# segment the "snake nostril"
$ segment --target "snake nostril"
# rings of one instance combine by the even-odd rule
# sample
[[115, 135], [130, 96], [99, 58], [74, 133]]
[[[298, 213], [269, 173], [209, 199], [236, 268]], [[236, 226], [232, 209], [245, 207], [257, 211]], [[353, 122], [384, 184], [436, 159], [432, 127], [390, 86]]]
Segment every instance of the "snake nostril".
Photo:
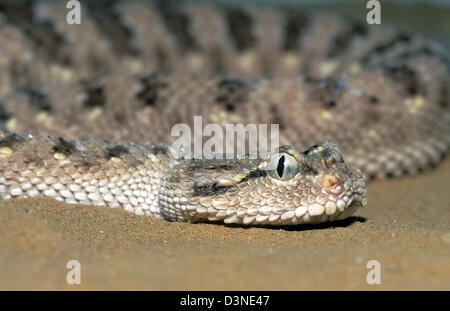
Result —
[[328, 188], [332, 187], [338, 183], [339, 181], [337, 177], [333, 175], [325, 175], [322, 180], [322, 185], [324, 188]]

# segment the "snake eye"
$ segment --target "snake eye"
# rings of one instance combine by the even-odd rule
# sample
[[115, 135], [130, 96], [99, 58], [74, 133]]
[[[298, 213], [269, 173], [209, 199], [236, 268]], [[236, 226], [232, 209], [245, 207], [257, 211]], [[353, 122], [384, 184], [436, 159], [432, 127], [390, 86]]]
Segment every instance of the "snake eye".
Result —
[[297, 160], [293, 157], [285, 153], [281, 153], [272, 156], [268, 164], [267, 169], [268, 174], [273, 178], [281, 180], [288, 180], [293, 178], [299, 171], [299, 164]]

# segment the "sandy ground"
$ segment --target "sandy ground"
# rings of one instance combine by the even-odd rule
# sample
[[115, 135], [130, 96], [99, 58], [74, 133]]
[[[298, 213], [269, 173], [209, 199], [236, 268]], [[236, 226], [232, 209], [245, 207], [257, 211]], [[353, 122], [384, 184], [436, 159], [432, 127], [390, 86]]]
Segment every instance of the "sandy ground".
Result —
[[[448, 158], [434, 170], [418, 176], [386, 181], [376, 181], [369, 184], [369, 205], [349, 220], [325, 226], [270, 228], [246, 228], [207, 224], [170, 223], [141, 216], [136, 216], [118, 209], [61, 204], [53, 200], [31, 199], [0, 202], [0, 290], [50, 290], [54, 289], [73, 290], [118, 290], [287, 290], [324, 289], [341, 290], [360, 289], [367, 290], [396, 289], [431, 290], [450, 289], [450, 159]], [[81, 262], [81, 285], [67, 285], [66, 280], [66, 262], [72, 258]], [[373, 259], [378, 260], [381, 266], [381, 285], [368, 285], [366, 263]]]

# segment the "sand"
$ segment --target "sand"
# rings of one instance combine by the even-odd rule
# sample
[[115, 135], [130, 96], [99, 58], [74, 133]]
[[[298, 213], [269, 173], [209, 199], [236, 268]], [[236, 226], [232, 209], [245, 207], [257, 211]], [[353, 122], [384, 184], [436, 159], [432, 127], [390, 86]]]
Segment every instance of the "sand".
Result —
[[[119, 209], [63, 204], [51, 199], [19, 199], [0, 202], [0, 290], [320, 290], [450, 290], [450, 161], [448, 157], [441, 165], [430, 171], [417, 176], [370, 183], [368, 189], [369, 206], [358, 211], [354, 217], [337, 223], [315, 226], [298, 226], [278, 228], [250, 228], [212, 224], [171, 223], [142, 216], [137, 216]], [[68, 285], [66, 281], [66, 262], [73, 258], [81, 263], [81, 285]], [[370, 259], [380, 262], [381, 284], [369, 285], [365, 279], [369, 270], [365, 266]]]

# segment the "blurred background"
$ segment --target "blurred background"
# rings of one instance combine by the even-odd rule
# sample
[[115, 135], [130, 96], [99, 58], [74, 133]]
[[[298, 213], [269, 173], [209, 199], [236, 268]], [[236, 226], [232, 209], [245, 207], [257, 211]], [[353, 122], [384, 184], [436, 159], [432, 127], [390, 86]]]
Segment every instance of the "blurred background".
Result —
[[[384, 0], [379, 2], [381, 3], [381, 8], [382, 22], [384, 21], [402, 25], [410, 29], [424, 33], [435, 33], [450, 34], [450, 0], [390, 0], [388, 1]], [[254, 4], [259, 5], [283, 5], [318, 9], [344, 13], [359, 19], [364, 19], [368, 11], [366, 5], [368, 1], [364, 0], [245, 0], [246, 5]], [[218, 3], [238, 5], [242, 5], [243, 0], [200, 0], [192, 2], [205, 3]]]

